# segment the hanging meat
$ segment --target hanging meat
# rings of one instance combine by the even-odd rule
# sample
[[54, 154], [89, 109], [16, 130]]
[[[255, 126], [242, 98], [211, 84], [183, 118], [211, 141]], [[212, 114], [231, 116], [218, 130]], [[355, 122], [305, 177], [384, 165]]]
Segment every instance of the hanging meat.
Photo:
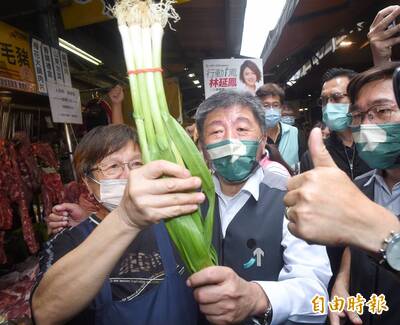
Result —
[[39, 247], [38, 243], [35, 237], [34, 231], [31, 218], [28, 207], [29, 205], [29, 190], [26, 185], [23, 181], [19, 168], [17, 161], [18, 161], [17, 154], [12, 144], [9, 144], [8, 149], [9, 155], [9, 159], [11, 167], [9, 173], [13, 180], [10, 184], [9, 194], [12, 201], [17, 203], [22, 226], [23, 233], [24, 239], [27, 245], [30, 252], [35, 253], [38, 251]]
[[42, 163], [46, 165], [55, 169], [59, 169], [59, 162], [56, 158], [56, 156], [50, 144], [38, 142], [39, 143], [33, 143], [32, 146], [33, 153], [36, 158]]
[[17, 132], [14, 136], [13, 143], [17, 152], [17, 160], [20, 171], [24, 182], [27, 186], [31, 192], [36, 192], [40, 189], [41, 177], [41, 172], [37, 165], [35, 158], [33, 154], [33, 150], [29, 139], [25, 132]]
[[82, 194], [84, 194], [88, 193], [88, 191], [85, 185], [81, 183], [79, 183], [75, 181], [70, 182], [64, 186], [65, 195], [64, 202], [73, 203], [79, 204], [79, 199]]
[[59, 204], [64, 202], [64, 196], [65, 198], [64, 190], [64, 186], [62, 182], [61, 177], [58, 173], [43, 173], [42, 178], [42, 196], [44, 209], [44, 213], [46, 217], [50, 214], [54, 205]]

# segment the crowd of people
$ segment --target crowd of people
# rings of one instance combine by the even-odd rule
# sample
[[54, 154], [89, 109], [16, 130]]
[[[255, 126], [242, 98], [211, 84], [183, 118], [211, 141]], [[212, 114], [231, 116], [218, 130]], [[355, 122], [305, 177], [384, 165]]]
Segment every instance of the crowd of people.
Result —
[[[396, 34], [400, 27], [386, 28], [400, 13], [400, 6], [391, 6], [379, 12], [371, 26], [369, 36], [375, 65], [363, 73], [335, 67], [322, 75], [320, 100], [323, 120], [310, 134], [307, 147], [304, 134], [294, 124], [294, 112], [288, 107], [284, 107], [285, 95], [283, 88], [273, 83], [264, 84], [255, 93], [235, 90], [222, 91], [207, 98], [197, 109], [192, 134], [196, 134], [196, 142], [213, 174], [217, 202], [214, 215], [213, 244], [217, 252], [219, 265], [206, 268], [189, 276], [170, 239], [163, 221], [186, 214], [207, 206], [200, 179], [181, 166], [165, 161], [156, 161], [143, 165], [137, 135], [131, 127], [120, 123], [95, 127], [82, 138], [74, 153], [75, 171], [90, 193], [91, 210], [81, 205], [71, 204], [55, 206], [47, 219], [48, 230], [53, 236], [46, 244], [41, 254], [39, 275], [31, 297], [32, 313], [36, 324], [295, 324], [324, 324], [328, 319], [332, 325], [339, 325], [344, 318], [352, 324], [400, 324], [398, 288], [400, 269], [400, 110], [392, 80], [400, 63], [390, 62], [391, 46], [400, 42]], [[386, 298], [384, 308], [380, 313], [358, 312], [348, 304], [350, 298], [360, 295], [366, 300], [374, 295]], [[341, 310], [332, 311], [327, 301], [343, 297], [347, 303]], [[316, 296], [323, 302], [318, 309]]]

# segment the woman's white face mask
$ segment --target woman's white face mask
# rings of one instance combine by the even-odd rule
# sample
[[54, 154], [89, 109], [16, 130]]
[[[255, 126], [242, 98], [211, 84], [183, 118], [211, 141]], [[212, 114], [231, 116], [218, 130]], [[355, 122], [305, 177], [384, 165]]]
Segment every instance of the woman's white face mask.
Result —
[[126, 179], [109, 179], [97, 180], [91, 177], [89, 178], [100, 186], [100, 196], [99, 198], [95, 196], [96, 200], [99, 202], [110, 211], [114, 210], [120, 203], [122, 199], [128, 180]]

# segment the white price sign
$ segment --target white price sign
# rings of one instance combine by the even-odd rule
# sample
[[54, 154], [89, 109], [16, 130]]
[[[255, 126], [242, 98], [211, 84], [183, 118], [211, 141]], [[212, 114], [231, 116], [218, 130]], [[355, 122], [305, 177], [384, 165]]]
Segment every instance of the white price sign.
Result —
[[48, 92], [50, 103], [52, 118], [55, 123], [65, 123], [82, 124], [81, 104], [79, 90], [74, 88], [69, 87], [52, 83], [47, 83]]

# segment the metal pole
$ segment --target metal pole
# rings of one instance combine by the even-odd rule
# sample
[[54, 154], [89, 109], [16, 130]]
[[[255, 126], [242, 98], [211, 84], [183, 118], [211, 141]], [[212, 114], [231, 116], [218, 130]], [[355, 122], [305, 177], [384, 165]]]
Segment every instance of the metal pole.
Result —
[[76, 172], [74, 168], [73, 157], [73, 150], [72, 146], [71, 137], [68, 125], [67, 123], [64, 123], [64, 127], [66, 139], [67, 141], [68, 153], [70, 160], [72, 168], [73, 176], [75, 180], [76, 181], [77, 181], [77, 177]]

